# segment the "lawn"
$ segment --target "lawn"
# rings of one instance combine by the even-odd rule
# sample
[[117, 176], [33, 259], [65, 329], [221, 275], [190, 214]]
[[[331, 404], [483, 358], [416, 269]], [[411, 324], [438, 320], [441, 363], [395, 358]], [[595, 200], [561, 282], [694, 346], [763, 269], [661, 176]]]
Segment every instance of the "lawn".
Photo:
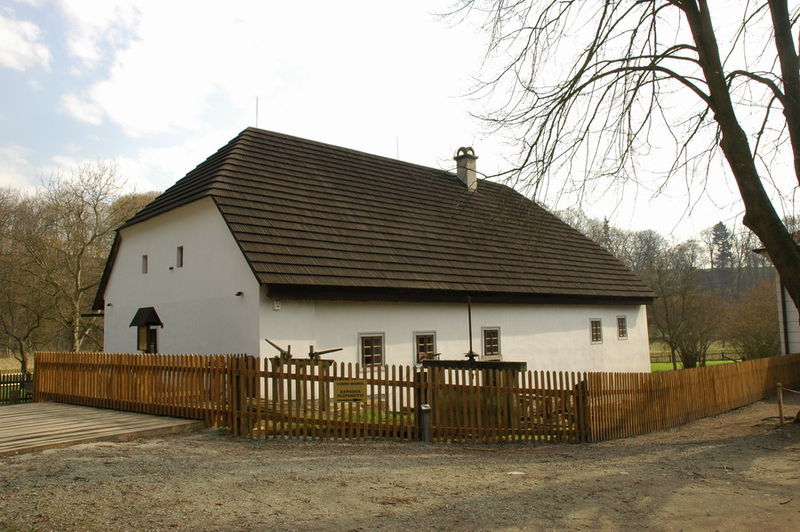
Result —
[[0, 374], [9, 373], [20, 373], [20, 363], [14, 358], [10, 356], [0, 356]]
[[[671, 371], [673, 368], [671, 362], [651, 362], [651, 372]], [[708, 366], [732, 363], [732, 361], [728, 360], [715, 360], [713, 361], [707, 361], [706, 364]], [[678, 369], [683, 369], [682, 363], [678, 362]]]

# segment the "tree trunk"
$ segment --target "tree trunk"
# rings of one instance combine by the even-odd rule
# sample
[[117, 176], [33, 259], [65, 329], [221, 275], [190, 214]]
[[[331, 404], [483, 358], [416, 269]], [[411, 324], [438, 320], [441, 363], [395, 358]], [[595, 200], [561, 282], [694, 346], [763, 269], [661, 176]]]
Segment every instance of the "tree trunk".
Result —
[[721, 131], [720, 146], [734, 176], [745, 207], [744, 223], [760, 238], [795, 304], [800, 308], [800, 254], [792, 237], [780, 219], [762, 184], [747, 137], [737, 120], [722, 66], [710, 14], [706, 0], [701, 0], [698, 6], [685, 4], [684, 11], [695, 41], [699, 58], [709, 90], [712, 111]]
[[800, 64], [792, 35], [791, 20], [786, 0], [768, 0], [773, 26], [775, 44], [781, 69], [784, 99], [782, 105], [794, 157], [793, 161], [796, 177], [800, 183]]
[[17, 338], [18, 350], [19, 355], [15, 355], [15, 357], [20, 364], [20, 369], [22, 374], [27, 375], [30, 373], [29, 366], [28, 353], [26, 348], [25, 341]]

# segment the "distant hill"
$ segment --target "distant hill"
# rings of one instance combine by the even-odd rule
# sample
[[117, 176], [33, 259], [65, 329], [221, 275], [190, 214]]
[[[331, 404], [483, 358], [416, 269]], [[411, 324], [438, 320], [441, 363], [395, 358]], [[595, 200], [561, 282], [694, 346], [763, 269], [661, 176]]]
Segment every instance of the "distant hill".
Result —
[[723, 296], [732, 296], [746, 292], [750, 288], [764, 281], [775, 281], [776, 273], [774, 267], [768, 267], [733, 269], [735, 268], [707, 269], [698, 270], [698, 281], [703, 289], [716, 292]]

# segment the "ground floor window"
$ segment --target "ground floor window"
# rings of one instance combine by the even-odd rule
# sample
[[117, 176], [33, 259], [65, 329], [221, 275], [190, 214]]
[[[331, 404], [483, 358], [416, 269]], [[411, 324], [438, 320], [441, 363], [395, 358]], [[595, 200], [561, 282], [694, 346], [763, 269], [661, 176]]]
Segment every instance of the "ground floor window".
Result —
[[361, 362], [363, 366], [384, 364], [384, 333], [359, 334], [360, 341], [361, 357]]
[[628, 336], [626, 316], [617, 316], [617, 325], [618, 339], [627, 339]]
[[499, 327], [485, 327], [482, 329], [483, 333], [483, 357], [500, 357], [500, 331]]
[[602, 323], [600, 319], [590, 319], [590, 334], [592, 343], [602, 343]]
[[421, 364], [423, 360], [434, 359], [435, 355], [435, 333], [431, 332], [429, 333], [415, 333], [415, 364]]

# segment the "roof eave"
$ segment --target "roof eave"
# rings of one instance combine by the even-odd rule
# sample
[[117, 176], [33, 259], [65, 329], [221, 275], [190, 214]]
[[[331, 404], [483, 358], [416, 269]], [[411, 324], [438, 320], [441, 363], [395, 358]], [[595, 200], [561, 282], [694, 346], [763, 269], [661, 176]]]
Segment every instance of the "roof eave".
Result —
[[594, 294], [559, 294], [486, 291], [440, 290], [381, 287], [335, 286], [275, 284], [266, 284], [267, 296], [276, 299], [334, 300], [365, 301], [419, 302], [465, 302], [469, 299], [475, 303], [544, 304], [630, 305], [643, 305], [652, 303], [656, 295], [650, 293], [627, 294], [618, 296]]
[[108, 283], [113, 265], [119, 249], [121, 239], [119, 229], [115, 233], [115, 237], [110, 250], [109, 255], [106, 261], [100, 282], [98, 286], [94, 301], [91, 310], [102, 311], [105, 305], [104, 297], [104, 293]]

